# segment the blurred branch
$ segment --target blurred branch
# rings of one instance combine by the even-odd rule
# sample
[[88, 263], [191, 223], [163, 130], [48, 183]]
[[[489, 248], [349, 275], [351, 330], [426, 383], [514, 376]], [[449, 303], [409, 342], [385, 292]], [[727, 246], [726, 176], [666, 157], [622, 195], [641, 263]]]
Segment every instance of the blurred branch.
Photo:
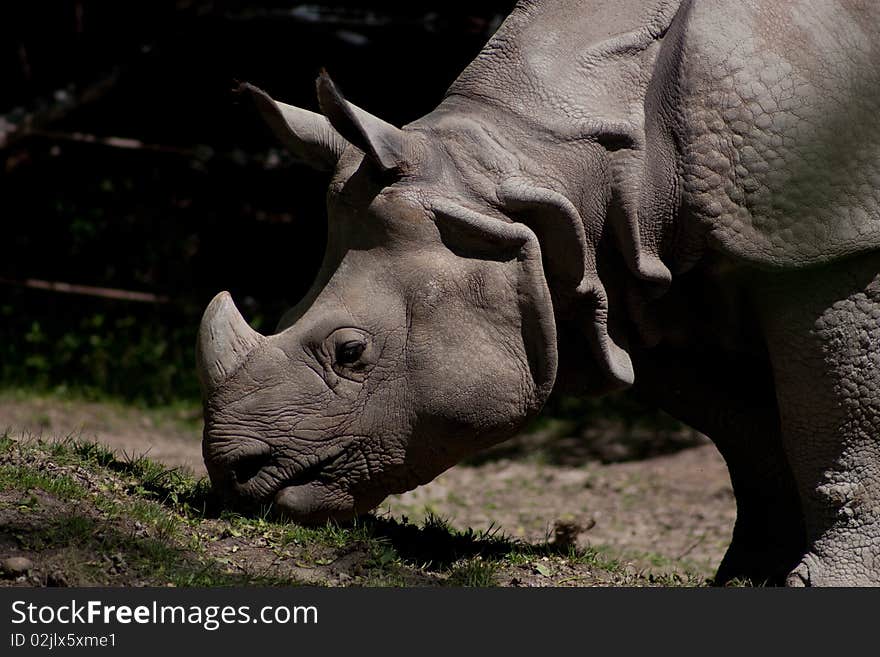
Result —
[[237, 12], [227, 12], [223, 15], [227, 20], [238, 21], [246, 21], [258, 19], [269, 19], [274, 20], [285, 19], [295, 22], [326, 25], [333, 25], [339, 27], [382, 27], [392, 24], [415, 24], [428, 27], [433, 25], [437, 17], [436, 13], [427, 13], [423, 15], [381, 13], [371, 9], [336, 8], [313, 4], [305, 4], [286, 9], [278, 9], [251, 7]]
[[[197, 166], [219, 161], [241, 167], [254, 167], [265, 170], [277, 169], [286, 166], [294, 161], [290, 156], [278, 149], [270, 149], [265, 152], [250, 153], [239, 149], [226, 152], [218, 152], [208, 145], [198, 144], [188, 147], [151, 143], [132, 138], [113, 136], [100, 136], [88, 133], [51, 130], [33, 129], [15, 141], [17, 145], [24, 144], [24, 138], [39, 138], [54, 142], [64, 142], [108, 148], [171, 155], [190, 160]], [[19, 164], [11, 158], [7, 163], [6, 169], [7, 173]]]
[[68, 132], [49, 130], [30, 130], [28, 134], [32, 136], [44, 138], [54, 141], [68, 141], [108, 147], [135, 150], [142, 150], [180, 155], [187, 157], [196, 157], [200, 152], [198, 148], [188, 148], [159, 144], [148, 143], [137, 139], [112, 136], [103, 137], [91, 134], [79, 132]]
[[113, 87], [119, 79], [119, 70], [116, 69], [108, 75], [85, 87], [78, 93], [74, 94], [66, 89], [56, 91], [51, 102], [44, 103], [45, 107], [26, 113], [19, 117], [14, 117], [15, 112], [11, 112], [5, 115], [0, 115], [0, 150], [8, 148], [20, 140], [62, 119], [74, 111], [97, 101], [104, 97]]
[[[391, 26], [400, 27], [418, 28], [428, 32], [438, 32], [449, 28], [451, 20], [443, 11], [406, 12], [382, 11], [375, 9], [365, 9], [349, 7], [336, 7], [317, 4], [301, 4], [288, 9], [278, 9], [250, 7], [237, 12], [225, 12], [224, 17], [228, 21], [281, 20], [347, 29], [364, 29], [383, 28]], [[473, 15], [467, 16], [467, 22], [470, 27], [470, 31], [478, 33], [494, 32], [506, 12], [492, 11], [481, 14], [477, 10]]]
[[149, 293], [73, 284], [63, 282], [47, 281], [36, 279], [15, 280], [0, 278], [0, 284], [37, 289], [53, 292], [91, 296], [128, 301], [164, 304], [171, 302], [168, 297]]

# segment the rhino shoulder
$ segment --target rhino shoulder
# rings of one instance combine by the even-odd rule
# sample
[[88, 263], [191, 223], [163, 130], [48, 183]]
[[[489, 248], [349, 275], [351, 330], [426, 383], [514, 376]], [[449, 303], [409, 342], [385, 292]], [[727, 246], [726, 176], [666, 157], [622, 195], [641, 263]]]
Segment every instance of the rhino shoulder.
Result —
[[700, 233], [710, 247], [761, 266], [789, 268], [812, 265], [880, 247], [880, 91], [880, 5], [852, 0], [777, 0], [737, 2], [712, 0], [689, 3], [669, 32], [658, 61], [658, 79], [647, 102], [655, 111], [653, 131], [655, 141], [676, 143], [678, 190], [692, 230]]

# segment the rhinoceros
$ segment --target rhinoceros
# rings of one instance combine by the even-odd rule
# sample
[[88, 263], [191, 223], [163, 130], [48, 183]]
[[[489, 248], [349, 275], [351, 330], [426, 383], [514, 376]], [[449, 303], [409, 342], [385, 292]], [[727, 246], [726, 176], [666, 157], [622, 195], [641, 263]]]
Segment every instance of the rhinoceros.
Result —
[[208, 305], [198, 334], [197, 361], [205, 408], [204, 457], [213, 484], [234, 499], [269, 504], [300, 523], [347, 519], [374, 508], [384, 497], [422, 485], [467, 456], [516, 434], [538, 412], [553, 389], [592, 396], [627, 387], [712, 438], [728, 465], [738, 508], [732, 541], [714, 580], [807, 585], [880, 585], [880, 43], [880, 3], [867, 0], [547, 0], [521, 2], [431, 113], [399, 129], [349, 102], [323, 71], [316, 83], [320, 114], [287, 105], [246, 83], [240, 88], [295, 158], [332, 174], [327, 200], [330, 235], [323, 265], [307, 297], [283, 316], [275, 334], [264, 336], [251, 329], [225, 291]]

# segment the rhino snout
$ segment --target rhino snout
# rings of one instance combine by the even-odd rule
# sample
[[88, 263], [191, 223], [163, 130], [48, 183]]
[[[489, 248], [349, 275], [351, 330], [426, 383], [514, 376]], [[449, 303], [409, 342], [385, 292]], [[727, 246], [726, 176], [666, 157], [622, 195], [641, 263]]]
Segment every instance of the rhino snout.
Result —
[[230, 441], [214, 441], [207, 437], [203, 444], [203, 454], [206, 466], [212, 483], [217, 487], [226, 486], [238, 486], [245, 485], [261, 472], [271, 459], [272, 449], [265, 443], [252, 441], [242, 442], [230, 448]]
[[354, 515], [353, 504], [349, 497], [333, 491], [334, 471], [339, 461], [344, 460], [345, 450], [337, 448], [332, 450], [301, 457], [284, 456], [264, 442], [247, 438], [216, 437], [207, 432], [203, 444], [203, 456], [213, 488], [229, 502], [245, 507], [256, 505], [272, 505], [277, 512], [295, 521], [308, 524], [322, 522], [329, 518], [342, 519]]
[[260, 498], [260, 488], [266, 494], [266, 486], [271, 479], [270, 472], [272, 465], [272, 451], [270, 446], [263, 442], [246, 439], [212, 439], [207, 432], [203, 444], [203, 457], [213, 488], [228, 498]]

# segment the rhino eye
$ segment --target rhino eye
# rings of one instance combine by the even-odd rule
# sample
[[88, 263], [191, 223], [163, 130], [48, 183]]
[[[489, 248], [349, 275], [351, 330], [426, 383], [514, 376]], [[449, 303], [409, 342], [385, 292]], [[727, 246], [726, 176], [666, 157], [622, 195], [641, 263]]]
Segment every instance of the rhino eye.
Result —
[[362, 355], [366, 347], [365, 343], [361, 341], [348, 341], [339, 345], [336, 350], [336, 363], [342, 365], [348, 365], [356, 363]]

